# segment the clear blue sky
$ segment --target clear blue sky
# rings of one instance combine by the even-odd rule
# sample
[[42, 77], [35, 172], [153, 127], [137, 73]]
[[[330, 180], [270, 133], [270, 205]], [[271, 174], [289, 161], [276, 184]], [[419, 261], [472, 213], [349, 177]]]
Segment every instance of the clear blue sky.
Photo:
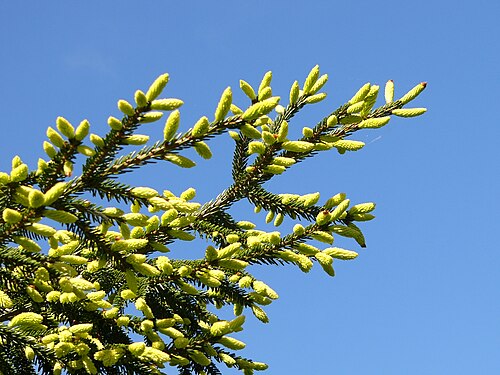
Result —
[[[426, 115], [412, 120], [393, 119], [386, 128], [353, 137], [368, 143], [362, 151], [342, 155], [332, 152], [306, 161], [268, 186], [274, 191], [300, 193], [319, 191], [326, 197], [344, 190], [354, 202], [375, 201], [377, 219], [362, 226], [369, 245], [354, 262], [336, 262], [337, 277], [331, 279], [318, 269], [306, 275], [292, 268], [268, 268], [257, 271], [282, 297], [267, 309], [272, 322], [265, 326], [250, 318], [242, 338], [248, 345], [243, 354], [270, 364], [269, 374], [500, 374], [500, 259], [497, 235], [500, 229], [499, 121], [496, 115], [500, 82], [499, 16], [500, 3], [496, 1], [316, 1], [221, 1], [209, 2], [126, 1], [84, 2], [3, 1], [0, 7], [0, 101], [2, 105], [0, 149], [0, 170], [9, 170], [11, 158], [17, 153], [34, 168], [47, 130], [60, 114], [75, 123], [88, 117], [94, 133], [104, 134], [108, 115], [117, 115], [116, 99], [132, 99], [135, 89], [145, 89], [156, 76], [166, 71], [172, 76], [166, 94], [183, 99], [182, 122], [186, 129], [201, 115], [212, 115], [221, 91], [230, 84], [236, 92], [240, 77], [258, 86], [262, 74], [273, 69], [273, 91], [286, 97], [293, 79], [302, 80], [315, 63], [331, 78], [325, 89], [329, 95], [323, 103], [305, 109], [295, 126], [309, 125], [346, 100], [365, 82], [384, 84], [387, 79], [394, 79], [399, 95], [421, 81], [430, 82], [415, 105], [429, 107]], [[212, 197], [229, 183], [230, 139], [226, 136], [216, 143], [214, 160], [200, 163], [194, 176], [163, 165], [146, 169], [141, 175], [141, 183], [180, 192], [191, 185], [197, 188], [200, 201]], [[353, 243], [340, 240], [336, 245], [356, 249]], [[161, 125], [149, 134], [161, 135]], [[237, 94], [236, 101], [243, 104], [243, 95]]]

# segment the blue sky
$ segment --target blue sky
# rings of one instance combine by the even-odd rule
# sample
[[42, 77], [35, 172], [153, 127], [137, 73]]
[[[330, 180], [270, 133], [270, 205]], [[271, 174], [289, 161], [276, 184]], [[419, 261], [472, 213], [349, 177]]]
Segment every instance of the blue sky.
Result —
[[[311, 125], [349, 98], [365, 81], [380, 85], [393, 78], [400, 96], [420, 81], [428, 81], [428, 88], [414, 104], [430, 109], [426, 115], [413, 119], [393, 119], [386, 128], [353, 136], [368, 144], [362, 151], [342, 155], [332, 152], [306, 161], [269, 184], [271, 191], [296, 193], [321, 192], [324, 198], [344, 190], [354, 202], [375, 201], [377, 219], [362, 226], [369, 245], [354, 262], [336, 262], [337, 277], [330, 278], [317, 268], [307, 275], [293, 268], [262, 268], [255, 273], [279, 292], [281, 298], [267, 309], [272, 322], [265, 326], [250, 318], [242, 338], [248, 345], [243, 354], [270, 364], [269, 374], [494, 374], [500, 372], [500, 298], [500, 260], [496, 236], [500, 228], [498, 140], [500, 125], [495, 113], [498, 103], [500, 54], [498, 17], [500, 5], [497, 1], [359, 1], [353, 2], [225, 1], [211, 2], [110, 1], [104, 2], [1, 2], [0, 7], [0, 83], [1, 120], [0, 170], [10, 170], [10, 159], [18, 153], [33, 168], [42, 151], [46, 128], [61, 114], [75, 124], [88, 117], [94, 133], [104, 134], [108, 115], [118, 115], [115, 102], [121, 98], [132, 100], [135, 89], [146, 89], [154, 78], [165, 71], [172, 76], [165, 95], [183, 99], [182, 124], [187, 129], [202, 115], [212, 116], [221, 91], [230, 84], [236, 92], [240, 77], [257, 86], [266, 70], [274, 71], [273, 92], [286, 98], [292, 81], [303, 78], [316, 63], [330, 76], [327, 100], [303, 110], [294, 126]], [[211, 198], [230, 183], [229, 162], [232, 143], [227, 135], [214, 142], [214, 159], [198, 163], [195, 175], [161, 164], [125, 178], [128, 182], [138, 181], [159, 189], [168, 188], [178, 193], [190, 186], [196, 187], [200, 201]], [[354, 243], [339, 240], [337, 245], [357, 250]], [[243, 105], [244, 96], [238, 92], [234, 101]], [[148, 134], [161, 136], [160, 125]], [[243, 206], [237, 207], [234, 214], [244, 216]], [[263, 220], [249, 213], [250, 220]]]

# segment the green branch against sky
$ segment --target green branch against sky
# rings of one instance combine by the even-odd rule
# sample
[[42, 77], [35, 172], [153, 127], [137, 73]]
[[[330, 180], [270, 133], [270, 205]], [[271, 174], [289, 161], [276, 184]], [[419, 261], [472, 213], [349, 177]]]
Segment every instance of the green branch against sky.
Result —
[[[150, 374], [165, 373], [164, 366], [176, 366], [181, 374], [219, 374], [223, 366], [239, 368], [246, 374], [266, 369], [267, 365], [238, 355], [238, 350], [246, 347], [239, 335], [248, 312], [266, 324], [268, 318], [263, 307], [279, 297], [274, 290], [249, 272], [248, 265], [292, 265], [307, 273], [316, 262], [329, 276], [334, 276], [333, 259], [347, 260], [357, 258], [357, 252], [332, 246], [335, 235], [351, 238], [362, 248], [366, 243], [358, 223], [373, 219], [374, 203], [352, 204], [343, 192], [321, 200], [319, 194], [274, 193], [266, 189], [265, 183], [317, 153], [332, 150], [342, 153], [360, 150], [365, 144], [350, 137], [359, 131], [379, 128], [388, 124], [392, 116], [411, 117], [424, 113], [426, 109], [404, 107], [425, 89], [425, 83], [418, 84], [400, 99], [394, 100], [394, 83], [388, 80], [384, 90], [385, 104], [375, 107], [380, 86], [366, 84], [346, 103], [328, 114], [313, 127], [303, 127], [300, 139], [291, 139], [288, 132], [297, 113], [304, 107], [322, 101], [327, 95], [321, 91], [328, 78], [315, 66], [301, 85], [295, 80], [286, 99], [274, 95], [271, 88], [272, 73], [267, 71], [256, 91], [248, 82], [240, 81], [240, 88], [249, 98], [248, 105], [233, 104], [231, 87], [224, 90], [212, 118], [202, 117], [187, 131], [180, 127], [181, 99], [159, 98], [169, 79], [168, 73], [158, 77], [146, 92], [136, 90], [133, 104], [122, 99], [117, 102], [123, 118], [108, 117], [109, 132], [103, 137], [90, 133], [89, 121], [83, 120], [76, 128], [62, 117], [57, 118], [56, 127], [49, 127], [43, 147], [49, 159], [39, 159], [38, 168], [32, 172], [19, 156], [13, 158], [11, 172], [0, 172], [0, 317], [0, 371], [6, 374], [62, 374]], [[196, 163], [182, 153], [192, 147], [203, 160], [211, 158], [210, 139], [228, 132], [234, 144], [231, 185], [209, 202], [195, 203], [195, 189], [189, 188], [178, 196], [167, 190], [160, 192], [147, 186], [131, 186], [119, 181], [119, 176], [153, 162], [166, 161], [182, 168], [194, 168]], [[235, 221], [228, 209], [239, 200], [248, 200], [257, 211], [266, 210], [266, 222], [279, 227], [285, 218], [299, 221], [290, 233], [258, 229], [252, 221]], [[170, 243], [191, 241], [201, 237], [208, 242], [194, 261], [168, 257]], [[142, 127], [156, 126], [165, 117], [163, 139], [146, 147], [150, 137], [138, 133]], [[233, 307], [234, 320], [222, 320], [214, 311], [223, 306]], [[77, 154], [85, 157], [80, 176], [73, 173]]]

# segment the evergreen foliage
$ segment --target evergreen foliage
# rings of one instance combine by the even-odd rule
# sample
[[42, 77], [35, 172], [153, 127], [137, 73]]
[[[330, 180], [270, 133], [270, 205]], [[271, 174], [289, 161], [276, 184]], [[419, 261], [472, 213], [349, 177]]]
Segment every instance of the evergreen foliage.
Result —
[[[158, 77], [146, 92], [137, 90], [134, 104], [119, 99], [118, 106], [124, 117], [108, 119], [109, 132], [103, 137], [90, 133], [90, 124], [85, 120], [75, 127], [63, 117], [57, 118], [55, 128], [49, 126], [43, 147], [49, 160], [39, 159], [37, 170], [30, 170], [18, 155], [13, 158], [11, 172], [0, 172], [0, 340], [0, 373], [8, 374], [159, 374], [168, 365], [177, 367], [180, 374], [220, 374], [224, 365], [241, 369], [245, 375], [266, 369], [267, 365], [239, 355], [237, 351], [246, 345], [233, 335], [242, 330], [247, 311], [266, 324], [268, 318], [263, 307], [279, 297], [274, 290], [249, 272], [249, 264], [294, 265], [307, 273], [316, 262], [329, 275], [334, 276], [333, 261], [355, 259], [357, 252], [336, 247], [318, 248], [318, 242], [332, 246], [334, 236], [350, 237], [364, 248], [365, 238], [356, 223], [373, 219], [374, 203], [352, 204], [343, 192], [320, 202], [319, 194], [277, 194], [266, 190], [264, 183], [316, 153], [334, 149], [341, 153], [359, 150], [365, 144], [348, 138], [357, 131], [385, 126], [392, 116], [413, 117], [426, 111], [421, 108], [402, 108], [425, 88], [425, 83], [419, 84], [398, 100], [394, 100], [394, 86], [391, 80], [385, 86], [385, 105], [375, 107], [379, 86], [366, 84], [347, 103], [321, 119], [314, 128], [304, 127], [301, 139], [288, 139], [289, 122], [303, 107], [323, 100], [327, 94], [320, 92], [328, 77], [320, 74], [317, 65], [310, 72], [301, 88], [296, 80], [292, 86], [287, 101], [273, 95], [271, 87], [272, 72], [266, 73], [257, 90], [242, 80], [239, 86], [251, 101], [240, 109], [233, 103], [231, 87], [224, 91], [216, 108], [213, 121], [204, 116], [186, 131], [180, 131], [180, 100], [159, 98], [169, 79], [168, 73]], [[176, 196], [167, 189], [161, 193], [149, 187], [128, 185], [118, 180], [118, 176], [150, 163], [167, 161], [183, 168], [195, 167], [195, 162], [182, 154], [185, 149], [194, 148], [203, 160], [212, 157], [208, 140], [227, 132], [235, 143], [232, 165], [233, 184], [210, 201], [203, 204], [193, 201], [196, 191], [191, 188]], [[255, 211], [267, 210], [266, 222], [279, 226], [285, 217], [307, 223], [294, 225], [292, 233], [259, 230], [251, 221], [236, 221], [227, 210], [243, 198], [255, 206]], [[206, 239], [208, 247], [196, 260], [173, 259], [166, 256], [170, 244], [176, 241], [189, 242], [197, 237]], [[150, 137], [136, 133], [144, 124], [158, 121], [166, 116], [162, 141], [145, 146]], [[221, 320], [214, 311], [223, 305], [234, 308], [234, 320]], [[86, 156], [81, 175], [73, 174], [77, 154]], [[103, 200], [110, 203], [105, 207], [99, 205]], [[135, 150], [123, 156], [123, 150]]]

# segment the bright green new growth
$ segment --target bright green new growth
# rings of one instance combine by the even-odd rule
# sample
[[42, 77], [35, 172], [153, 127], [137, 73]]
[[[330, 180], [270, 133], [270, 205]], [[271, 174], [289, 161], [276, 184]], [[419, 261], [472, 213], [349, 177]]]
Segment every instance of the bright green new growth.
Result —
[[[249, 265], [293, 265], [308, 273], [316, 262], [329, 276], [334, 276], [334, 261], [357, 258], [358, 252], [331, 246], [339, 236], [349, 238], [365, 248], [365, 238], [355, 222], [371, 221], [375, 203], [353, 204], [342, 192], [324, 200], [319, 194], [272, 193], [262, 185], [319, 152], [335, 149], [340, 153], [362, 149], [365, 143], [347, 138], [359, 130], [379, 128], [387, 124], [392, 116], [413, 117], [426, 112], [423, 108], [401, 108], [425, 89], [425, 84], [417, 85], [399, 100], [394, 100], [394, 85], [391, 80], [385, 87], [386, 104], [374, 109], [380, 87], [366, 84], [345, 104], [328, 114], [313, 127], [292, 124], [293, 116], [304, 107], [323, 100], [327, 94], [319, 92], [329, 78], [315, 66], [307, 76], [302, 89], [296, 80], [290, 90], [288, 104], [279, 105], [280, 97], [273, 95], [271, 87], [272, 73], [267, 71], [256, 91], [243, 79], [238, 85], [251, 101], [240, 107], [234, 105], [231, 87], [224, 91], [215, 109], [213, 122], [205, 115], [190, 128], [181, 126], [181, 99], [159, 98], [169, 79], [168, 73], [160, 76], [147, 91], [136, 90], [134, 97], [135, 106], [125, 100], [118, 100], [118, 109], [124, 114], [122, 118], [108, 117], [109, 132], [104, 136], [89, 134], [90, 124], [85, 119], [75, 129], [68, 120], [58, 116], [55, 127], [49, 127], [43, 147], [49, 160], [40, 159], [36, 170], [30, 170], [18, 155], [13, 158], [11, 171], [0, 172], [0, 315], [0, 372], [26, 374], [160, 374], [165, 365], [178, 367], [180, 374], [219, 374], [219, 366], [235, 367], [248, 374], [267, 369], [267, 365], [244, 357], [237, 353], [246, 344], [235, 337], [243, 328], [247, 311], [266, 324], [269, 320], [263, 307], [278, 299], [278, 293], [250, 273]], [[118, 181], [118, 176], [149, 163], [164, 160], [182, 168], [193, 168], [196, 162], [181, 154], [185, 148], [194, 148], [202, 160], [211, 158], [210, 139], [227, 132], [235, 142], [232, 165], [233, 184], [212, 200], [203, 204], [194, 201], [197, 192], [191, 187], [177, 196], [167, 189], [161, 192], [146, 186], [129, 186]], [[250, 220], [236, 222], [227, 210], [242, 199], [248, 200], [257, 211], [266, 210], [266, 222], [278, 227], [286, 222], [303, 221], [284, 233], [260, 229]], [[166, 257], [171, 243], [191, 241], [198, 237], [210, 242], [195, 261]], [[136, 132], [142, 126], [149, 126], [163, 117], [162, 111], [169, 111], [163, 126], [163, 139], [148, 147], [149, 137]], [[235, 317], [231, 320], [220, 319], [214, 311], [224, 306], [232, 307]], [[84, 155], [82, 174], [75, 175], [74, 161], [77, 154]], [[82, 198], [83, 193], [109, 201], [109, 207]], [[293, 126], [298, 126], [303, 136], [295, 140], [288, 133]], [[117, 156], [121, 150], [131, 149], [129, 155]]]

